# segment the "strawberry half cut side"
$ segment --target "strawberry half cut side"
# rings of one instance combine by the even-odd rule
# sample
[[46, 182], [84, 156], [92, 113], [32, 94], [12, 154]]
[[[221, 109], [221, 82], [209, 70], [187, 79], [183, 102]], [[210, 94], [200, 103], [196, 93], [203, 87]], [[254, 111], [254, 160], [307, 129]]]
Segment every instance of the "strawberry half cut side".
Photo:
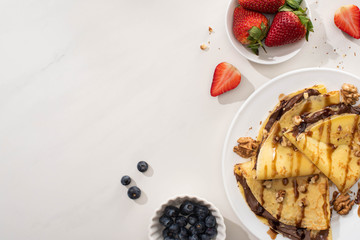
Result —
[[211, 96], [215, 97], [226, 92], [235, 88], [238, 86], [241, 80], [241, 74], [232, 64], [225, 62], [223, 62], [217, 65], [213, 76], [213, 80], [210, 92]]
[[360, 11], [358, 7], [354, 5], [347, 5], [340, 7], [335, 13], [334, 18], [334, 22], [337, 27], [341, 30], [353, 37], [357, 39], [360, 39]]

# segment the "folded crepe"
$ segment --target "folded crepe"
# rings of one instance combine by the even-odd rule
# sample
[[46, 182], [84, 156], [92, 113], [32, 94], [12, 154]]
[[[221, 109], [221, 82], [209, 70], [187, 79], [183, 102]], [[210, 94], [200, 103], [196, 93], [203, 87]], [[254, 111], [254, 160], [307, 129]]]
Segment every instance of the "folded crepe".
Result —
[[300, 177], [285, 179], [278, 179], [270, 181], [262, 181], [254, 179], [255, 172], [252, 161], [236, 165], [234, 170], [240, 191], [251, 209], [263, 223], [269, 225], [272, 229], [288, 238], [297, 240], [304, 239], [316, 239], [331, 240], [330, 219], [330, 212], [329, 195], [328, 180], [323, 174], [304, 177]]
[[343, 103], [331, 106], [315, 112], [301, 116], [302, 122], [298, 125], [294, 125], [292, 129], [283, 134], [292, 144], [312, 161], [337, 187], [341, 192], [345, 192], [355, 184], [360, 177], [360, 116], [360, 107], [355, 107]]
[[293, 126], [293, 117], [306, 113], [316, 111], [330, 105], [337, 104], [340, 102], [340, 95], [338, 91], [326, 93], [326, 88], [322, 85], [317, 85], [310, 88], [304, 89], [284, 97], [271, 113], [261, 127], [257, 140], [260, 144], [258, 152], [254, 159], [256, 172], [256, 179], [260, 180], [284, 178], [299, 176], [304, 176], [312, 174], [319, 173], [318, 168], [304, 155], [295, 148], [287, 139], [283, 137], [283, 133], [290, 127]]

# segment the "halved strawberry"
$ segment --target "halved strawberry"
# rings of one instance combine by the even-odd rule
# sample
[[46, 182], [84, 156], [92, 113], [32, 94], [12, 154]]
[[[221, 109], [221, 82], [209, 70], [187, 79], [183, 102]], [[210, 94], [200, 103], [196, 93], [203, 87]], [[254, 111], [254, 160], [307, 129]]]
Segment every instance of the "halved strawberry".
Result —
[[211, 96], [215, 97], [226, 92], [235, 88], [238, 86], [241, 80], [241, 74], [234, 66], [229, 63], [225, 62], [221, 62], [223, 63], [218, 64], [216, 68], [214, 73], [213, 80], [211, 88]]
[[354, 5], [347, 5], [340, 7], [335, 13], [334, 18], [334, 22], [337, 27], [346, 33], [353, 37], [357, 39], [360, 39], [360, 11], [358, 7]]

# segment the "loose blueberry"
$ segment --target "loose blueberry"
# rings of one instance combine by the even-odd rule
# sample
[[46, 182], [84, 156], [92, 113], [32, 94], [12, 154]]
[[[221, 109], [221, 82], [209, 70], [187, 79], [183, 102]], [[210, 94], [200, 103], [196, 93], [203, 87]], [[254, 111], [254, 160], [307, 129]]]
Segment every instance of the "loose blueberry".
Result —
[[187, 224], [187, 218], [183, 216], [177, 216], [175, 220], [176, 223], [181, 227], [185, 227]]
[[175, 223], [174, 223], [170, 225], [169, 228], [169, 232], [175, 233], [179, 233], [180, 229], [179, 225]]
[[201, 240], [211, 240], [211, 237], [206, 234], [201, 234], [200, 237]]
[[205, 220], [205, 218], [209, 215], [210, 211], [209, 210], [206, 206], [200, 205], [198, 206], [196, 206], [195, 211], [195, 213], [199, 219], [200, 220]]
[[201, 221], [198, 222], [194, 225], [196, 229], [197, 233], [204, 233], [206, 229], [205, 223]]
[[193, 202], [189, 201], [185, 201], [181, 204], [180, 209], [181, 214], [186, 215], [192, 214], [194, 212], [196, 204]]
[[130, 184], [131, 182], [131, 178], [128, 176], [126, 175], [122, 177], [121, 180], [121, 184], [125, 186]]
[[168, 227], [173, 224], [173, 222], [172, 218], [169, 217], [165, 215], [162, 215], [159, 220], [160, 223], [166, 227]]
[[173, 206], [167, 206], [164, 211], [164, 214], [170, 217], [176, 218], [179, 214], [179, 209], [177, 207]]
[[191, 226], [189, 229], [189, 234], [192, 235], [196, 235], [197, 234], [197, 230], [196, 230], [195, 226]]
[[217, 229], [214, 227], [210, 228], [207, 228], [205, 232], [205, 233], [211, 237], [215, 237], [215, 236], [217, 233]]
[[200, 239], [195, 233], [193, 236], [192, 234], [189, 238], [189, 240], [200, 240]]
[[167, 237], [168, 237], [169, 230], [170, 229], [166, 228], [162, 231], [162, 234], [164, 238]]
[[179, 240], [189, 240], [189, 237], [184, 235], [179, 234], [178, 237]]
[[129, 197], [129, 198], [134, 199], [138, 199], [141, 195], [141, 191], [137, 186], [133, 186], [129, 188], [127, 193]]
[[144, 161], [140, 161], [139, 163], [138, 161], [137, 168], [140, 172], [144, 172], [148, 170], [148, 164]]
[[198, 218], [195, 214], [191, 214], [193, 215], [188, 216], [187, 220], [190, 225], [194, 225], [197, 221], [198, 222], [199, 219]]
[[206, 227], [211, 228], [209, 227], [214, 227], [216, 224], [216, 218], [214, 216], [210, 215], [207, 217], [206, 216], [205, 223]]

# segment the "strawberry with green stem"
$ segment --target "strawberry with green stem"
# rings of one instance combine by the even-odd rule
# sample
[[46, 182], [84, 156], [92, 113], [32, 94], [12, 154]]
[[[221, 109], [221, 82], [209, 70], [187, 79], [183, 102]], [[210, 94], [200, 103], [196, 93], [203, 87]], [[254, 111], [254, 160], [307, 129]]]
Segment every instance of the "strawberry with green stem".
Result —
[[265, 38], [268, 30], [268, 20], [263, 14], [253, 11], [247, 10], [240, 6], [239, 6], [234, 9], [233, 26], [233, 32], [235, 37], [238, 41], [244, 45], [248, 45], [248, 46], [257, 56], [259, 53], [258, 47], [262, 47], [266, 53], [266, 51], [261, 41]]
[[238, 3], [243, 7], [246, 9], [259, 12], [266, 13], [276, 13], [281, 6], [285, 4], [285, 0], [238, 0]]
[[309, 33], [313, 31], [313, 26], [311, 20], [307, 17], [306, 10], [300, 7], [301, 1], [303, 0], [286, 0], [286, 4], [281, 7], [275, 17], [270, 28], [267, 36], [265, 40], [265, 45], [269, 47], [279, 46], [296, 42], [300, 40], [305, 37], [308, 42]]

